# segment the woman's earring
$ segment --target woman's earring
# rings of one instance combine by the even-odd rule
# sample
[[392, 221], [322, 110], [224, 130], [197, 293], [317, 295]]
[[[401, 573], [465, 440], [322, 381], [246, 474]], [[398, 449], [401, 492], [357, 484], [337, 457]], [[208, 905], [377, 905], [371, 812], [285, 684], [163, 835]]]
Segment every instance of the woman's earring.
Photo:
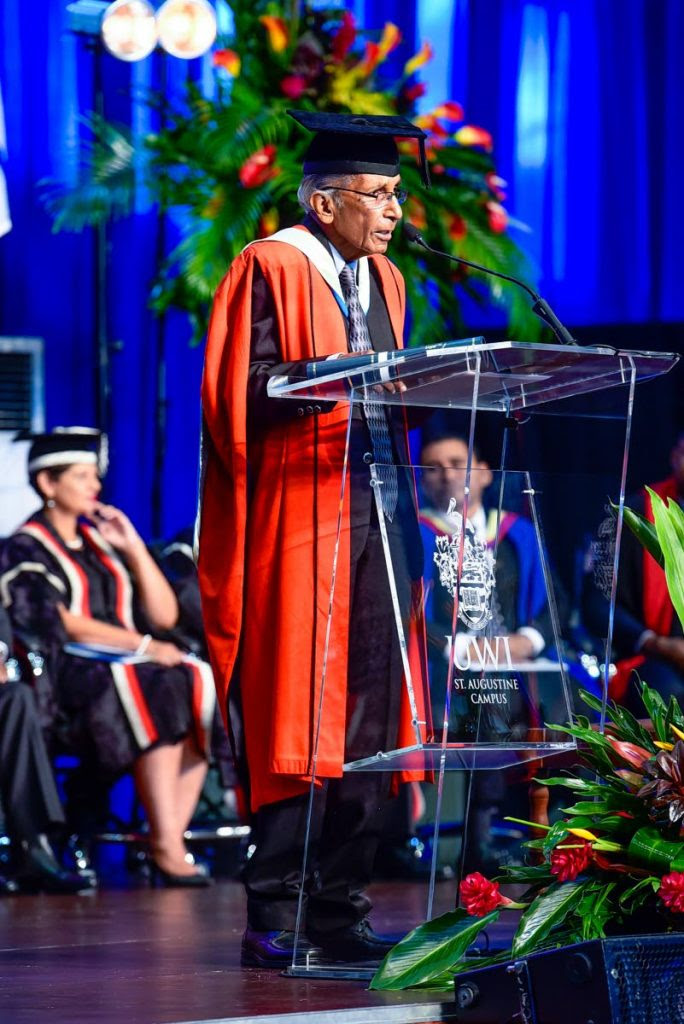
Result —
[[48, 499], [46, 502], [46, 507], [50, 509], [52, 509], [56, 507], [56, 502], [52, 499]]

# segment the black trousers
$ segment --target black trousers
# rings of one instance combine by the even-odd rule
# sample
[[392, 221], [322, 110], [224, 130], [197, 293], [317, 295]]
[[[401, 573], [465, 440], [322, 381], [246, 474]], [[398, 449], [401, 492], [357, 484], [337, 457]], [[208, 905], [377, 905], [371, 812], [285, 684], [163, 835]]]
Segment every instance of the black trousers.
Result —
[[33, 695], [28, 685], [20, 682], [10, 682], [0, 685], [0, 797], [6, 820], [7, 832], [12, 840], [32, 840], [38, 835], [65, 821], [40, 727]]
[[[365, 524], [351, 527], [350, 638], [349, 642], [345, 748], [346, 760], [358, 759], [395, 746], [403, 675], [402, 662], [379, 525], [373, 508]], [[352, 925], [366, 916], [372, 905], [363, 890], [368, 884], [383, 823], [383, 808], [389, 792], [391, 776], [389, 772], [353, 772], [326, 781], [314, 793], [306, 882], [306, 928], [316, 932], [330, 932]], [[309, 801], [309, 793], [262, 807], [255, 816], [252, 833], [256, 848], [243, 873], [248, 899], [248, 924], [258, 930], [294, 929], [296, 919]], [[408, 621], [411, 586], [401, 514], [388, 528], [402, 619]]]

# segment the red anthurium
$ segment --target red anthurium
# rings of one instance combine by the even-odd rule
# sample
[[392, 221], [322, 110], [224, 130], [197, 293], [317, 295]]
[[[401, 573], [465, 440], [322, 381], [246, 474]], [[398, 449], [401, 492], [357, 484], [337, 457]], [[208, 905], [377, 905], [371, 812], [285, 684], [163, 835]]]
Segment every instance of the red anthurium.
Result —
[[234, 77], [239, 76], [241, 65], [241, 61], [240, 57], [234, 50], [228, 49], [218, 49], [213, 52], [213, 65], [216, 67], [221, 67]]
[[276, 156], [276, 146], [268, 145], [257, 151], [244, 162], [239, 172], [239, 179], [244, 188], [258, 187], [276, 175], [279, 170], [273, 166]]
[[669, 910], [680, 913], [684, 913], [684, 873], [678, 872], [672, 872], [662, 878], [659, 893], [660, 898]]
[[259, 20], [266, 28], [270, 45], [272, 50], [277, 53], [283, 52], [287, 47], [289, 43], [289, 35], [287, 26], [284, 20], [279, 17], [268, 15], [262, 15]]
[[635, 744], [617, 740], [615, 737], [606, 734], [606, 738], [611, 745], [613, 749], [621, 758], [634, 767], [641, 768], [645, 762], [651, 759], [653, 755], [648, 751], [641, 747]]
[[486, 130], [476, 126], [470, 125], [464, 125], [455, 133], [454, 138], [457, 143], [464, 146], [478, 146], [490, 151], [493, 147], [493, 140], [491, 134]]
[[432, 112], [433, 116], [454, 122], [463, 120], [464, 116], [464, 112], [462, 107], [459, 103], [452, 101], [447, 101], [436, 107]]
[[508, 216], [504, 208], [498, 202], [490, 201], [485, 204], [487, 209], [488, 221], [491, 230], [495, 233], [503, 233], [506, 229], [508, 222]]
[[367, 40], [366, 44], [364, 57], [359, 65], [359, 69], [363, 75], [370, 75], [382, 58], [379, 44]]
[[282, 79], [280, 84], [280, 88], [284, 95], [293, 100], [298, 99], [304, 92], [307, 88], [309, 83], [306, 77], [302, 75], [289, 75]]
[[402, 90], [402, 95], [407, 101], [412, 102], [425, 95], [427, 86], [423, 83], [414, 83], [413, 85], [404, 87]]
[[341, 62], [346, 56], [356, 39], [356, 29], [354, 15], [349, 11], [345, 11], [343, 16], [342, 23], [332, 40], [332, 53], [333, 59], [337, 62]]
[[465, 222], [462, 217], [457, 214], [453, 214], [449, 219], [448, 229], [448, 234], [451, 239], [455, 241], [461, 241], [466, 237], [467, 231], [467, 227]]

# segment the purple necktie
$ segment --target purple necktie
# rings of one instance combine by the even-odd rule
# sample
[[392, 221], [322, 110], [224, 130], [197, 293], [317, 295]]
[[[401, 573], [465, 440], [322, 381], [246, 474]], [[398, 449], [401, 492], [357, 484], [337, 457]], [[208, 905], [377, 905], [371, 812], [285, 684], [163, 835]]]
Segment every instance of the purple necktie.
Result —
[[[393, 458], [392, 445], [386, 411], [382, 403], [371, 398], [364, 400], [363, 407], [370, 435], [378, 478], [381, 482], [381, 499], [384, 514], [391, 522], [396, 509], [398, 494], [397, 473]], [[339, 274], [343, 295], [348, 309], [349, 343], [352, 352], [372, 351], [372, 347], [365, 315], [361, 306], [353, 270], [346, 264]]]

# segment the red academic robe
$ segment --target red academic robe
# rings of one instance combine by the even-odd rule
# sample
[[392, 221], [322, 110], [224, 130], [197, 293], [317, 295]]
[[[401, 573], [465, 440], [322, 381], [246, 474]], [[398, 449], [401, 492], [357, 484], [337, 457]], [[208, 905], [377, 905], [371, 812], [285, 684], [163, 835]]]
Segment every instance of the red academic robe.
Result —
[[[348, 352], [344, 319], [332, 291], [307, 257], [286, 242], [268, 240], [248, 247], [237, 257], [217, 291], [209, 329], [202, 393], [204, 415], [210, 439], [205, 468], [200, 531], [199, 574], [206, 633], [222, 711], [226, 714], [228, 688], [240, 653], [241, 700], [253, 808], [303, 793], [310, 782], [320, 696], [348, 412], [348, 406], [341, 402], [330, 412], [298, 418], [261, 433], [259, 441], [247, 443], [247, 384], [250, 355], [252, 275], [256, 260], [275, 299], [283, 363]], [[340, 777], [344, 759], [349, 603], [349, 499], [345, 498], [334, 594], [333, 626], [328, 653], [315, 777]], [[398, 348], [402, 346], [406, 290], [400, 272], [383, 256], [373, 257]], [[404, 693], [398, 745], [413, 745], [415, 735]]]

